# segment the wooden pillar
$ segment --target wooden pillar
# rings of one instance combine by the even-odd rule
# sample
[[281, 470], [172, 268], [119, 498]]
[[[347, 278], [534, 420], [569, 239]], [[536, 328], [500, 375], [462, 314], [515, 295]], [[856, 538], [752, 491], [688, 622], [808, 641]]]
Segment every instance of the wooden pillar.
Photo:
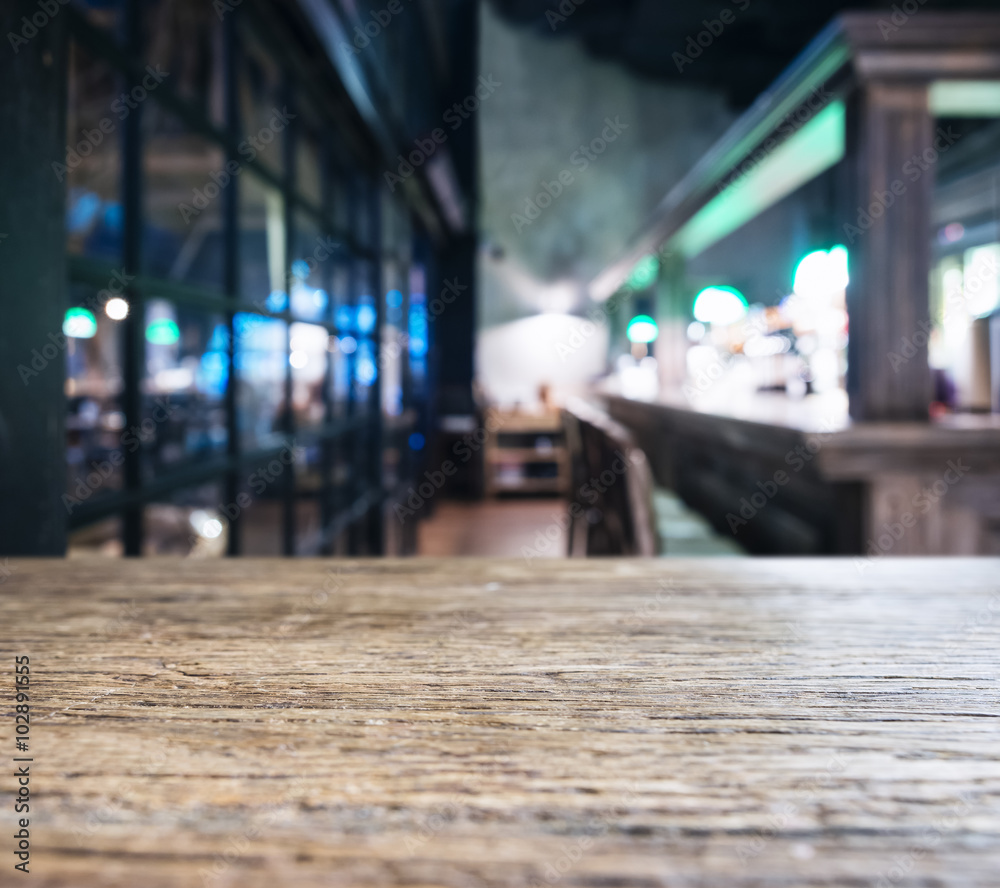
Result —
[[66, 345], [62, 325], [67, 302], [65, 187], [53, 171], [52, 162], [65, 160], [65, 10], [36, 27], [31, 19], [42, 20], [37, 2], [13, 0], [0, 5], [0, 34], [17, 36], [13, 43], [5, 36], [0, 58], [0, 118], [5, 124], [5, 136], [0, 141], [0, 269], [4, 316], [0, 329], [0, 555], [61, 555], [65, 553], [67, 513], [60, 498], [66, 489], [65, 444], [65, 405]]
[[[935, 148], [936, 133], [928, 105], [928, 86], [923, 83], [861, 83], [849, 103], [847, 131], [847, 179], [844, 232], [851, 259], [851, 280], [847, 295], [850, 324], [848, 383], [851, 417], [857, 421], [926, 421], [932, 393], [925, 327], [929, 318], [930, 224], [935, 162], [941, 143]], [[901, 362], [891, 357], [900, 354], [905, 341], [917, 349], [915, 354], [907, 347], [910, 357]]]

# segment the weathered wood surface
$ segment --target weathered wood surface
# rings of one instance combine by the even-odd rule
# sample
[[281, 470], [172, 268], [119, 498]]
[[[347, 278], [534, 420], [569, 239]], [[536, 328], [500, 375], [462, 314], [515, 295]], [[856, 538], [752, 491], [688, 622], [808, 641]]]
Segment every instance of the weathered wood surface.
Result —
[[[14, 654], [30, 654], [32, 670], [32, 871], [27, 878], [13, 871], [7, 828], [0, 884], [44, 886], [483, 886], [997, 886], [1000, 875], [1000, 561], [885, 561], [860, 570], [854, 561], [406, 561], [362, 562], [233, 560], [216, 563], [148, 560], [124, 563], [20, 561], [0, 591], [0, 628], [8, 695]], [[13, 749], [13, 720], [5, 704], [3, 752]]]

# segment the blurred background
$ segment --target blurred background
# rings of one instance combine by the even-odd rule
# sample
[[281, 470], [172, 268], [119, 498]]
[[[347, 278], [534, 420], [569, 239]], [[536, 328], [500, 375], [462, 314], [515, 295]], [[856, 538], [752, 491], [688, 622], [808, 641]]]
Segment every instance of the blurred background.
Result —
[[6, 322], [0, 332], [0, 555], [382, 555], [552, 557], [599, 555], [851, 554], [863, 565], [887, 555], [1000, 553], [1000, 17], [993, 2], [795, 3], [787, 0], [663, 3], [646, 0], [13, 0], [3, 6], [0, 250]]

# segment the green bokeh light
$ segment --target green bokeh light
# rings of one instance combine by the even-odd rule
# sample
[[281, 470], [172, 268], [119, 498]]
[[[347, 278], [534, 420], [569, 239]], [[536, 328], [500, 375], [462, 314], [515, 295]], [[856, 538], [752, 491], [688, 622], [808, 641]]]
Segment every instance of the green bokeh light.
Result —
[[94, 337], [97, 331], [97, 323], [94, 314], [87, 309], [76, 307], [66, 311], [62, 328], [63, 332], [67, 337], [86, 339]]
[[147, 326], [145, 335], [148, 342], [157, 345], [171, 345], [177, 343], [180, 337], [178, 325], [172, 319], [166, 318], [162, 318], [153, 321]]
[[629, 322], [626, 333], [627, 337], [631, 342], [647, 344], [656, 340], [658, 336], [658, 326], [655, 320], [651, 317], [647, 315], [638, 315]]
[[808, 298], [820, 298], [844, 290], [849, 283], [848, 250], [842, 245], [837, 245], [828, 251], [816, 250], [807, 255], [799, 262], [794, 275], [794, 291], [796, 295]]
[[738, 322], [746, 315], [748, 308], [747, 300], [739, 290], [728, 286], [712, 286], [704, 289], [696, 296], [693, 305], [693, 311], [695, 319], [704, 324], [728, 325]]

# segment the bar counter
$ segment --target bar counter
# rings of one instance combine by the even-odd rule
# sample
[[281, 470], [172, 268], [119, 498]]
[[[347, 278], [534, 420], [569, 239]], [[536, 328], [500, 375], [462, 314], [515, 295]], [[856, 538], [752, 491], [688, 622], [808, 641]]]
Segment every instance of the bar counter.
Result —
[[30, 880], [13, 870], [8, 827], [1, 884], [122, 888], [174, 886], [800, 886], [995, 886], [1000, 868], [1000, 563], [996, 560], [775, 560], [363, 561], [241, 560], [11, 561], [0, 594], [0, 622], [10, 690], [15, 656], [30, 656], [30, 751], [13, 753], [13, 703], [6, 705], [6, 752], [31, 757]]
[[[688, 504], [706, 516], [720, 533], [732, 536], [751, 553], [771, 555], [1000, 555], [1000, 415], [953, 415], [930, 422], [851, 422], [842, 392], [795, 401], [778, 394], [760, 394], [693, 404], [676, 394], [645, 401], [606, 391], [599, 396], [610, 415], [633, 432], [659, 484], [677, 491]], [[891, 537], [891, 546], [882, 545], [886, 531], [905, 525], [907, 533]]]

